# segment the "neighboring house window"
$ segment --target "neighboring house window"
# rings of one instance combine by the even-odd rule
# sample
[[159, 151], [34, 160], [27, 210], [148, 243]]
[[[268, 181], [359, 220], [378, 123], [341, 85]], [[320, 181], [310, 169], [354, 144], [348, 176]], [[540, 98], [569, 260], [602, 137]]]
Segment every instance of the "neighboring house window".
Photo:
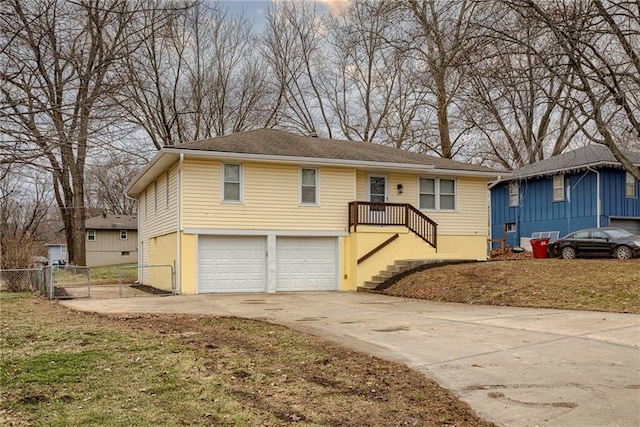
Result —
[[165, 208], [168, 208], [169, 206], [169, 195], [170, 175], [169, 171], [166, 171], [165, 178]]
[[506, 226], [506, 231], [509, 232], [515, 232], [516, 230], [516, 224], [514, 223], [507, 223]]
[[64, 255], [65, 253], [66, 255], [66, 245], [61, 245], [60, 248], [60, 254]]
[[120, 233], [120, 239], [123, 240], [127, 240], [127, 230], [121, 230]]
[[553, 177], [553, 200], [554, 202], [559, 201], [564, 201], [564, 175], [557, 175]]
[[130, 254], [130, 252], [128, 251], [122, 251], [121, 254], [121, 256], [129, 256]]
[[154, 181], [153, 188], [154, 206], [154, 214], [157, 213], [157, 209], [158, 203], [157, 204], [158, 199], [157, 194], [157, 182]]
[[509, 205], [510, 207], [514, 207], [519, 206], [519, 184], [516, 182], [514, 182], [509, 185]]
[[419, 201], [420, 209], [441, 210], [456, 210], [456, 183], [454, 179], [424, 178], [420, 178], [419, 185]]
[[142, 207], [143, 209], [144, 219], [147, 220], [147, 195], [148, 193], [146, 189], [145, 190], [143, 194]]
[[87, 240], [90, 241], [95, 241], [96, 239], [96, 234], [95, 230], [87, 230]]
[[626, 181], [625, 190], [625, 194], [627, 198], [637, 198], [637, 181], [634, 176], [630, 173], [626, 171], [626, 178], [625, 183]]
[[241, 164], [223, 164], [223, 201], [226, 201], [241, 202]]
[[300, 198], [301, 204], [305, 204], [316, 205], [318, 204], [317, 189], [318, 189], [317, 182], [317, 169], [303, 168], [301, 171], [301, 194]]

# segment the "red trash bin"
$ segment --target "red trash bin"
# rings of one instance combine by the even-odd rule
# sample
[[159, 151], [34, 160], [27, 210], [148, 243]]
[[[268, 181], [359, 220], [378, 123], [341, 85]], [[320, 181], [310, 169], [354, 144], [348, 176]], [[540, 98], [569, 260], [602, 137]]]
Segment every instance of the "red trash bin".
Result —
[[548, 257], [548, 245], [550, 241], [550, 238], [543, 238], [539, 239], [531, 239], [530, 242], [533, 252], [533, 258], [539, 259]]

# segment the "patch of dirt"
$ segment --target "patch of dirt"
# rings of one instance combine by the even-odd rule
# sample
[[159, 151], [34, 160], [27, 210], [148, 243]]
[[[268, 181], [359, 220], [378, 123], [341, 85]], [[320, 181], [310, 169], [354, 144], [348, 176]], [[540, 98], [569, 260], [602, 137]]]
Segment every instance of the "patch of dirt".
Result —
[[424, 299], [436, 301], [475, 304], [619, 312], [640, 314], [640, 259], [625, 260], [607, 259], [583, 259], [573, 260], [551, 259], [528, 259], [513, 260], [509, 254], [503, 254], [506, 260], [444, 266], [409, 275], [383, 291], [384, 294], [402, 297]]
[[130, 287], [144, 292], [147, 293], [155, 295], [172, 295], [172, 292], [156, 288], [148, 285], [140, 284], [132, 284], [134, 285], [130, 285]]
[[514, 251], [513, 248], [507, 246], [504, 249], [500, 248], [491, 251], [489, 255], [490, 260], [494, 261], [503, 260], [508, 260], [531, 259], [533, 253], [524, 251]]
[[205, 377], [220, 378], [215, 385], [243, 402], [243, 406], [257, 413], [268, 413], [277, 417], [283, 426], [304, 423], [328, 426], [494, 426], [489, 422], [480, 419], [466, 403], [462, 402], [452, 393], [418, 372], [398, 363], [387, 361], [346, 349], [313, 336], [303, 334], [285, 327], [253, 320], [212, 316], [162, 315], [137, 314], [112, 316], [92, 314], [77, 314], [115, 325], [119, 328], [152, 331], [156, 334], [180, 340], [185, 351], [194, 351], [204, 367], [199, 374]]

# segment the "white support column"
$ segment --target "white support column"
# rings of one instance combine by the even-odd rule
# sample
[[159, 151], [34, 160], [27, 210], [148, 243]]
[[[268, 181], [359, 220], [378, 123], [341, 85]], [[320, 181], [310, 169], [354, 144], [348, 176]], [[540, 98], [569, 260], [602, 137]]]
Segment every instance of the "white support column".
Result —
[[276, 267], [277, 263], [276, 250], [276, 236], [270, 233], [267, 237], [267, 292], [276, 292]]

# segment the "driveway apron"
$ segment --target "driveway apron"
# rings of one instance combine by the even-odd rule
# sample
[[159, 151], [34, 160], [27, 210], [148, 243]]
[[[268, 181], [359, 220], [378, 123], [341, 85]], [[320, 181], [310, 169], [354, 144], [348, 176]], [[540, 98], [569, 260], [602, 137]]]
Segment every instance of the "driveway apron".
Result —
[[146, 298], [68, 300], [62, 304], [78, 310], [106, 313], [174, 313], [227, 315], [268, 320], [330, 339], [348, 347], [408, 365], [453, 391], [482, 417], [504, 426], [640, 426], [640, 316], [631, 314], [468, 305], [431, 302], [360, 293], [314, 292], [309, 293], [247, 294], [222, 295], [216, 294]]

